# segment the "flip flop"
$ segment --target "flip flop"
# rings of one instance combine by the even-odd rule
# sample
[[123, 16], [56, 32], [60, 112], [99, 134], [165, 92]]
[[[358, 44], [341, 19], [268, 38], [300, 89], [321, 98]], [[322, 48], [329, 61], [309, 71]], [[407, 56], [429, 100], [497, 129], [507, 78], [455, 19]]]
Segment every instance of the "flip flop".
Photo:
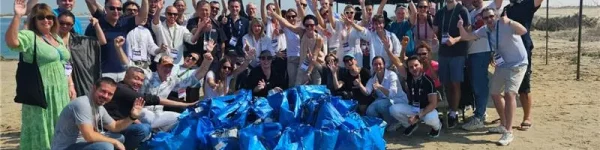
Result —
[[530, 123], [522, 122], [520, 125], [520, 126], [519, 130], [526, 131], [531, 128], [532, 128], [533, 125]]

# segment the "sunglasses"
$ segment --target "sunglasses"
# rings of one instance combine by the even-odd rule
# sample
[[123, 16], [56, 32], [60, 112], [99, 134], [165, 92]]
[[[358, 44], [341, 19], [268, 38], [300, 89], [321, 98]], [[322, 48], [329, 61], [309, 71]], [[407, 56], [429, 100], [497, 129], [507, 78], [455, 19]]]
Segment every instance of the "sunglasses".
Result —
[[271, 60], [274, 58], [271, 56], [262, 56], [258, 58], [260, 58], [260, 60]]
[[167, 12], [167, 14], [166, 12], [167, 16], [178, 16], [178, 13]]
[[137, 12], [139, 10], [137, 9], [126, 9], [126, 11], [131, 12]]
[[491, 15], [487, 16], [481, 18], [484, 20], [493, 19], [495, 16], [496, 15]]
[[222, 69], [227, 70], [233, 70], [233, 67], [229, 66], [223, 66]]
[[418, 8], [429, 8], [429, 6], [418, 6]]
[[297, 15], [290, 15], [285, 18], [292, 19], [293, 19], [297, 17]]
[[417, 53], [417, 55], [422, 56], [424, 56], [428, 54], [429, 53]]
[[345, 14], [350, 15], [350, 14], [354, 14], [354, 12], [350, 11], [349, 12], [345, 12]]
[[352, 60], [353, 60], [353, 58], [347, 57], [343, 59], [343, 62], [346, 63]]
[[305, 3], [300, 4], [304, 7], [307, 7], [307, 4]]
[[185, 57], [189, 57], [192, 61], [197, 61], [198, 59], [198, 58], [191, 56], [193, 55], [189, 55]]
[[305, 24], [304, 26], [308, 28], [313, 27], [315, 27], [315, 24]]
[[112, 11], [116, 11], [114, 10], [118, 11], [122, 11], [123, 8], [122, 7], [108, 6], [107, 8]]
[[218, 7], [211, 7], [212, 10], [220, 10], [220, 8]]
[[62, 26], [66, 26], [64, 25], [69, 26], [73, 26], [73, 23], [67, 22], [60, 22], [58, 23]]
[[50, 20], [54, 20], [55, 17], [53, 15], [49, 15], [43, 16], [39, 15], [41, 16], [37, 16], [35, 17], [36, 19], [41, 21], [45, 19]]

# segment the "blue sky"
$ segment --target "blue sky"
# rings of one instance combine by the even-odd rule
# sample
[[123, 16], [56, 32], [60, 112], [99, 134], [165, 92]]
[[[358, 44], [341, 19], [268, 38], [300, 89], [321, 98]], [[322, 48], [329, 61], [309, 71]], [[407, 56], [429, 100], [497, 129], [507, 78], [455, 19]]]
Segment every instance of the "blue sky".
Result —
[[[579, 6], [579, 0], [545, 0], [542, 6], [546, 5], [545, 3], [550, 1], [550, 7], [573, 6]], [[0, 13], [4, 14], [9, 13], [13, 13], [13, 1], [9, 0], [2, 0], [3, 4], [0, 7]], [[84, 0], [76, 0], [76, 5], [74, 9], [75, 13], [87, 12], [88, 11]], [[285, 9], [295, 7], [294, 0], [282, 0], [282, 8]], [[599, 6], [600, 0], [584, 0], [584, 5]], [[39, 0], [40, 3], [47, 3], [52, 7], [56, 7], [56, 0]], [[191, 3], [191, 0], [185, 0], [188, 4], [187, 14], [193, 12], [192, 6], [188, 3]], [[390, 5], [385, 6], [385, 10], [389, 12], [393, 11], [394, 6]], [[244, 0], [244, 3], [252, 2], [256, 4], [260, 4], [260, 0]], [[171, 5], [174, 0], [166, 0], [166, 5]], [[339, 4], [340, 10], [346, 5], [343, 4]], [[96, 0], [103, 4], [104, 1], [105, 0]], [[271, 2], [274, 0], [266, 0], [266, 2]], [[141, 0], [136, 0], [137, 2], [141, 2]], [[124, 1], [126, 0], [121, 0]], [[507, 1], [509, 0], [504, 0]], [[509, 2], [504, 2], [507, 3]], [[334, 7], [335, 9], [335, 4]]]

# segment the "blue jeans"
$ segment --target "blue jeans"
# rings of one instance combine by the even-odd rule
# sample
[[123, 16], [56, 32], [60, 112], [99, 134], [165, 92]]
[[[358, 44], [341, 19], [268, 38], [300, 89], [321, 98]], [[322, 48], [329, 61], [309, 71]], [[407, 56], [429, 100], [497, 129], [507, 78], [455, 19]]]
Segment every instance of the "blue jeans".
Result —
[[80, 143], [76, 143], [69, 146], [66, 150], [114, 150], [114, 145], [110, 143], [106, 142], [82, 142]]
[[491, 60], [491, 52], [479, 52], [481, 53], [469, 54], [468, 60], [468, 64], [470, 69], [471, 75], [471, 86], [472, 86], [475, 99], [475, 116], [484, 121], [484, 115], [486, 111], [487, 102], [490, 94], [489, 91], [488, 67]]
[[125, 140], [124, 145], [127, 150], [133, 150], [139, 147], [143, 140], [149, 136], [151, 132], [151, 128], [149, 124], [134, 124], [136, 123], [129, 125], [126, 129], [120, 132], [122, 134], [125, 136]]
[[466, 58], [465, 56], [452, 56], [454, 57], [439, 56], [439, 65], [438, 76], [440, 80], [443, 84], [463, 82], [464, 80], [464, 69]]
[[380, 117], [390, 125], [399, 121], [395, 119], [391, 116], [389, 109], [392, 104], [390, 101], [390, 99], [377, 99], [367, 107], [366, 114], [367, 116]]

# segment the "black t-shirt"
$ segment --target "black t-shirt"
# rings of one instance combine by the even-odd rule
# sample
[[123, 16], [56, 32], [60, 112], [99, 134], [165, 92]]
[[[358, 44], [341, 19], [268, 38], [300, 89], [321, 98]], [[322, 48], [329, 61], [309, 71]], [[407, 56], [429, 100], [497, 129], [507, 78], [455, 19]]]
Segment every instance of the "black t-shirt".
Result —
[[[428, 76], [424, 75], [417, 79], [414, 79], [413, 75], [410, 73], [408, 73], [406, 82], [407, 82], [408, 86], [408, 93], [409, 105], [414, 106], [419, 105], [420, 108], [425, 108], [428, 104], [429, 106], [429, 101], [428, 96], [431, 94], [437, 94], [436, 91], [433, 80]], [[407, 71], [408, 72], [408, 68]]]
[[[211, 19], [212, 28], [210, 32], [208, 32], [201, 34], [200, 39], [203, 39], [196, 42], [198, 43], [194, 45], [184, 42], [184, 43], [188, 52], [196, 52], [202, 55], [203, 54], [205, 53], [204, 46], [204, 41], [212, 40], [216, 42], [216, 45], [212, 53], [213, 56], [221, 56], [222, 51], [221, 48], [221, 44], [225, 43], [227, 39], [223, 30], [222, 25], [221, 25], [215, 20]], [[188, 23], [186, 27], [190, 32], [194, 32], [192, 30], [198, 26], [199, 18], [200, 17], [196, 17], [188, 20]], [[201, 57], [199, 61], [198, 60], [198, 65], [201, 63], [203, 58]], [[216, 61], [221, 58], [217, 57]]]
[[[242, 45], [242, 40], [243, 36], [247, 34], [249, 29], [249, 22], [250, 20], [241, 16], [240, 17], [239, 19], [234, 22], [229, 15], [228, 17], [227, 15], [227, 23], [222, 25], [227, 41], [225, 41], [227, 50], [232, 49], [236, 51], [238, 56], [245, 56], [245, 54], [242, 49], [243, 43]], [[230, 44], [230, 40], [234, 37], [237, 39], [235, 45]], [[220, 23], [223, 17], [222, 16], [218, 19]]]
[[534, 46], [531, 38], [529, 30], [531, 26], [533, 17], [534, 17], [534, 13], [539, 9], [539, 6], [537, 7], [536, 8], [534, 0], [524, 0], [519, 3], [513, 3], [510, 5], [506, 6], [507, 10], [506, 11], [507, 17], [523, 25], [528, 31], [527, 33], [521, 36], [526, 50], [530, 51], [532, 50]]
[[[360, 89], [359, 86], [354, 85], [354, 82], [359, 76], [355, 76], [351, 75], [350, 70], [346, 69], [340, 69], [338, 75], [338, 80], [343, 82], [344, 83], [340, 89], [337, 90], [347, 91], [351, 91], [356, 89]], [[366, 85], [371, 76], [369, 72], [370, 71], [365, 68], [361, 68], [360, 72], [359, 73], [361, 80], [362, 85]]]
[[463, 20], [464, 24], [464, 28], [470, 26], [469, 15], [467, 9], [460, 4], [457, 4], [455, 8], [451, 10], [449, 10], [445, 7], [437, 11], [436, 15], [434, 19], [433, 25], [438, 27], [437, 38], [440, 44], [439, 49], [439, 55], [442, 56], [452, 57], [455, 56], [466, 56], [468, 48], [468, 42], [464, 41], [457, 42], [452, 46], [448, 46], [442, 42], [443, 36], [446, 32], [452, 37], [459, 37], [460, 35], [459, 29], [457, 28], [457, 24], [460, 16]]
[[155, 95], [145, 94], [141, 94], [137, 92], [123, 82], [117, 83], [117, 88], [113, 96], [112, 100], [104, 105], [105, 108], [109, 114], [113, 119], [118, 120], [129, 117], [131, 109], [133, 108], [133, 105], [136, 98], [141, 97], [145, 99], [145, 105], [158, 105], [160, 101], [159, 97]]
[[248, 75], [248, 80], [246, 81], [246, 85], [245, 89], [253, 90], [258, 84], [259, 80], [264, 80], [265, 84], [265, 88], [264, 89], [257, 92], [253, 92], [253, 96], [264, 97], [268, 96], [268, 91], [275, 88], [275, 87], [279, 87], [282, 89], [287, 89], [288, 85], [287, 78], [286, 80], [284, 72], [280, 71], [274, 70], [274, 68], [271, 68], [271, 74], [269, 79], [266, 77], [261, 67], [259, 66], [251, 70], [249, 77]]

